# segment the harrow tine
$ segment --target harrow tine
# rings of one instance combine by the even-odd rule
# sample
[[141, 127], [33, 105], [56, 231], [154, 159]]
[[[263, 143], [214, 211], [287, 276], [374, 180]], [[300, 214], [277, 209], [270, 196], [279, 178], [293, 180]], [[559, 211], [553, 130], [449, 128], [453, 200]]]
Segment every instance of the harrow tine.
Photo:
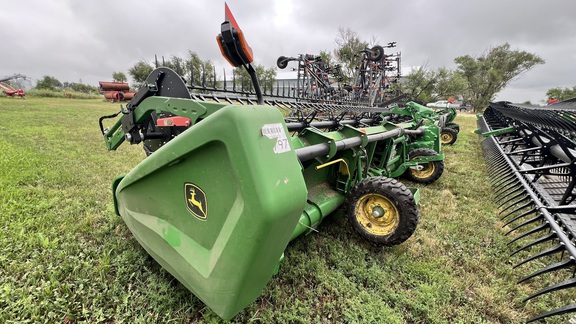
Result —
[[576, 265], [575, 261], [569, 258], [564, 260], [557, 263], [552, 264], [521, 279], [516, 283], [519, 284], [530, 279], [543, 274], [563, 269]]
[[506, 233], [505, 232], [505, 236], [506, 236], [512, 232], [520, 228], [537, 221], [543, 218], [543, 216], [540, 212], [536, 217], [532, 218], [525, 222], [513, 228]]
[[519, 189], [524, 189], [519, 183], [515, 183], [515, 184], [508, 185], [507, 187], [500, 190], [497, 193], [494, 197], [494, 202], [498, 203], [503, 199], [504, 199], [510, 194], [517, 191]]
[[[501, 220], [502, 220], [508, 217], [514, 213], [523, 209], [529, 206], [534, 204], [534, 202], [533, 201], [529, 199], [530, 200], [526, 203], [513, 210], [501, 218]], [[514, 206], [515, 205], [512, 205], [502, 211], [499, 213], [501, 214], [510, 208]], [[519, 202], [523, 200], [518, 201]], [[529, 198], [531, 197], [526, 197]]]
[[527, 320], [527, 323], [538, 321], [548, 317], [565, 314], [567, 313], [576, 312], [576, 304], [572, 304], [544, 313], [534, 317]]
[[[536, 211], [535, 209], [531, 209], [518, 215], [509, 221], [505, 223], [502, 227], [503, 228], [517, 220], [522, 218], [530, 214], [531, 213]], [[500, 219], [503, 221], [504, 219], [505, 218]], [[511, 216], [509, 215], [510, 216], [505, 216], [507, 217]]]
[[519, 240], [534, 233], [547, 229], [549, 229], [548, 224], [546, 223], [534, 228], [533, 229], [522, 234], [510, 241], [507, 245], [510, 245]]
[[496, 187], [504, 183], [505, 182], [512, 180], [510, 179], [515, 179], [515, 175], [508, 172], [506, 172], [510, 169], [506, 167], [495, 166], [489, 169], [497, 169], [493, 171], [496, 173], [496, 176], [490, 180], [495, 186]]
[[573, 278], [566, 280], [551, 286], [549, 286], [545, 288], [540, 290], [524, 299], [523, 302], [525, 302], [536, 297], [547, 293], [570, 288], [576, 287], [576, 278]]
[[[521, 198], [512, 203], [509, 204], [508, 207], [504, 208], [500, 213], [502, 213], [509, 209], [526, 200], [531, 200], [530, 197], [531, 196], [525, 196]], [[501, 208], [503, 206], [501, 205], [497, 208]]]
[[[504, 205], [511, 200], [516, 198], [520, 196], [521, 195], [526, 193], [526, 189], [523, 187], [521, 186], [519, 187], [508, 194], [512, 194], [518, 192], [520, 192], [508, 199], [500, 205], [497, 207], [500, 208]], [[505, 196], [498, 199], [495, 199], [495, 202], [498, 203], [503, 199], [505, 199]]]
[[544, 242], [551, 240], [556, 239], [555, 233], [553, 232], [536, 240], [518, 249], [512, 253], [511, 252], [510, 257], [526, 249]]
[[[505, 205], [512, 200], [518, 198], [520, 195], [521, 197], [523, 193], [519, 193], [511, 197], [506, 201], [498, 206], [498, 208], [502, 208]], [[510, 204], [509, 207], [512, 206], [516, 205], [518, 203], [531, 198], [527, 195], [525, 195], [525, 196], [518, 200]]]
[[539, 258], [557, 253], [563, 251], [564, 247], [563, 245], [557, 245], [551, 248], [534, 255], [533, 256], [522, 261], [514, 266], [513, 267], [514, 269], [524, 264]]
[[[498, 183], [495, 183], [493, 187], [495, 191], [499, 191], [501, 190], [500, 188], [507, 186], [512, 183], [515, 182], [517, 182], [517, 179], [515, 175], [513, 174], [508, 174], [508, 176], [502, 181]], [[499, 180], [497, 179], [493, 180], [495, 181]]]

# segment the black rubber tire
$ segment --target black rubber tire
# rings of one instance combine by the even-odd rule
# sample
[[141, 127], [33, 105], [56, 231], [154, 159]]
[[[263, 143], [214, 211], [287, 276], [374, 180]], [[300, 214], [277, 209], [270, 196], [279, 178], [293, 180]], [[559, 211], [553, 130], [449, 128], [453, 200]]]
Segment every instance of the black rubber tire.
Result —
[[[414, 232], [418, 224], [419, 212], [412, 193], [401, 183], [394, 179], [385, 177], [371, 177], [365, 179], [352, 188], [348, 196], [347, 203], [347, 217], [354, 228], [362, 237], [371, 242], [379, 245], [390, 246], [397, 245], [407, 240]], [[370, 213], [365, 213], [369, 203], [376, 208], [380, 208], [383, 212], [383, 216], [389, 214], [392, 222], [388, 231], [384, 233], [377, 233], [382, 227], [382, 222], [389, 220], [389, 217], [377, 218]], [[386, 208], [382, 207], [382, 201]]]
[[460, 128], [459, 124], [453, 122], [449, 122], [445, 124], [445, 128], [450, 128], [455, 130], [457, 134], [460, 132]]
[[[419, 171], [411, 169], [405, 170], [404, 177], [410, 181], [422, 184], [430, 184], [434, 182], [440, 178], [443, 173], [444, 169], [444, 160], [438, 161], [432, 161], [427, 164], [423, 170]], [[439, 154], [435, 151], [428, 148], [418, 148], [409, 152], [408, 157], [408, 161], [418, 157], [427, 156], [435, 156]]]
[[443, 128], [441, 131], [440, 136], [440, 140], [443, 145], [451, 145], [455, 143], [457, 139], [457, 133], [454, 129], [450, 128]]
[[368, 58], [372, 61], [374, 62], [378, 62], [381, 61], [384, 56], [384, 49], [382, 46], [376, 45], [369, 50], [371, 51], [367, 53]]
[[288, 63], [288, 58], [284, 56], [280, 56], [277, 60], [277, 66], [281, 69], [285, 69], [287, 67]]

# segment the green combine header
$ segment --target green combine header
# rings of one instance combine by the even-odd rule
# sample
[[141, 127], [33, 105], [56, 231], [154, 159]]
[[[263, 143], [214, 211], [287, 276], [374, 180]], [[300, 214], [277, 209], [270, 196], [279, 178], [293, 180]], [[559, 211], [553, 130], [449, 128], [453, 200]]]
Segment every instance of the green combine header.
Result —
[[[115, 209], [139, 242], [152, 257], [222, 318], [229, 319], [255, 300], [275, 272], [290, 240], [315, 229], [325, 217], [344, 205], [346, 217], [362, 237], [375, 244], [390, 246], [403, 243], [415, 232], [418, 222], [418, 189], [407, 187], [394, 178], [403, 177], [426, 185], [439, 179], [444, 169], [443, 156], [440, 151], [440, 127], [417, 116], [408, 122], [391, 123], [394, 115], [375, 108], [290, 102], [268, 101], [259, 92], [257, 76], [251, 65], [253, 53], [227, 6], [226, 19], [217, 38], [222, 53], [232, 65], [245, 67], [251, 76], [258, 96], [254, 99], [205, 96], [194, 100], [182, 78], [169, 68], [159, 68], [152, 72], [136, 95], [119, 114], [100, 118], [100, 126], [108, 150], [115, 150], [123, 143], [142, 144], [148, 156], [130, 172], [117, 178], [113, 184]], [[286, 108], [295, 116], [311, 110], [307, 119], [286, 117]], [[103, 123], [108, 118], [117, 118], [113, 125], [105, 129]]]

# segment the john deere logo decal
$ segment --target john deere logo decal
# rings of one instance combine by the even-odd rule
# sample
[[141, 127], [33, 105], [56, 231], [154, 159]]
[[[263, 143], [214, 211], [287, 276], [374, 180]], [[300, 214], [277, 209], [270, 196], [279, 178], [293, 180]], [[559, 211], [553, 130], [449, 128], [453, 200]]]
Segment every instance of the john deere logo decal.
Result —
[[185, 183], [184, 191], [187, 207], [190, 212], [201, 220], [205, 220], [207, 216], [207, 205], [206, 194], [196, 185], [192, 183]]

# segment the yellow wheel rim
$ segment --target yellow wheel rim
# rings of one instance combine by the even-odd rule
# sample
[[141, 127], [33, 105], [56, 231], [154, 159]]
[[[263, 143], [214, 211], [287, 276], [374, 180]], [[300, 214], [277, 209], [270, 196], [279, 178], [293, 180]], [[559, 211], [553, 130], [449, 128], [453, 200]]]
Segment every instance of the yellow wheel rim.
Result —
[[398, 210], [394, 204], [387, 198], [379, 194], [366, 194], [357, 201], [355, 208], [357, 222], [369, 233], [375, 235], [389, 235], [395, 231], [399, 224], [400, 218]]
[[441, 142], [444, 144], [450, 143], [452, 141], [453, 137], [451, 133], [443, 132], [440, 136]]
[[[423, 165], [423, 170], [410, 169], [411, 175], [416, 178], [421, 179], [426, 179], [430, 177], [434, 174], [435, 170], [435, 166], [434, 162], [429, 162], [426, 164], [421, 164], [422, 167]], [[413, 158], [417, 158], [419, 157], [415, 157]]]

